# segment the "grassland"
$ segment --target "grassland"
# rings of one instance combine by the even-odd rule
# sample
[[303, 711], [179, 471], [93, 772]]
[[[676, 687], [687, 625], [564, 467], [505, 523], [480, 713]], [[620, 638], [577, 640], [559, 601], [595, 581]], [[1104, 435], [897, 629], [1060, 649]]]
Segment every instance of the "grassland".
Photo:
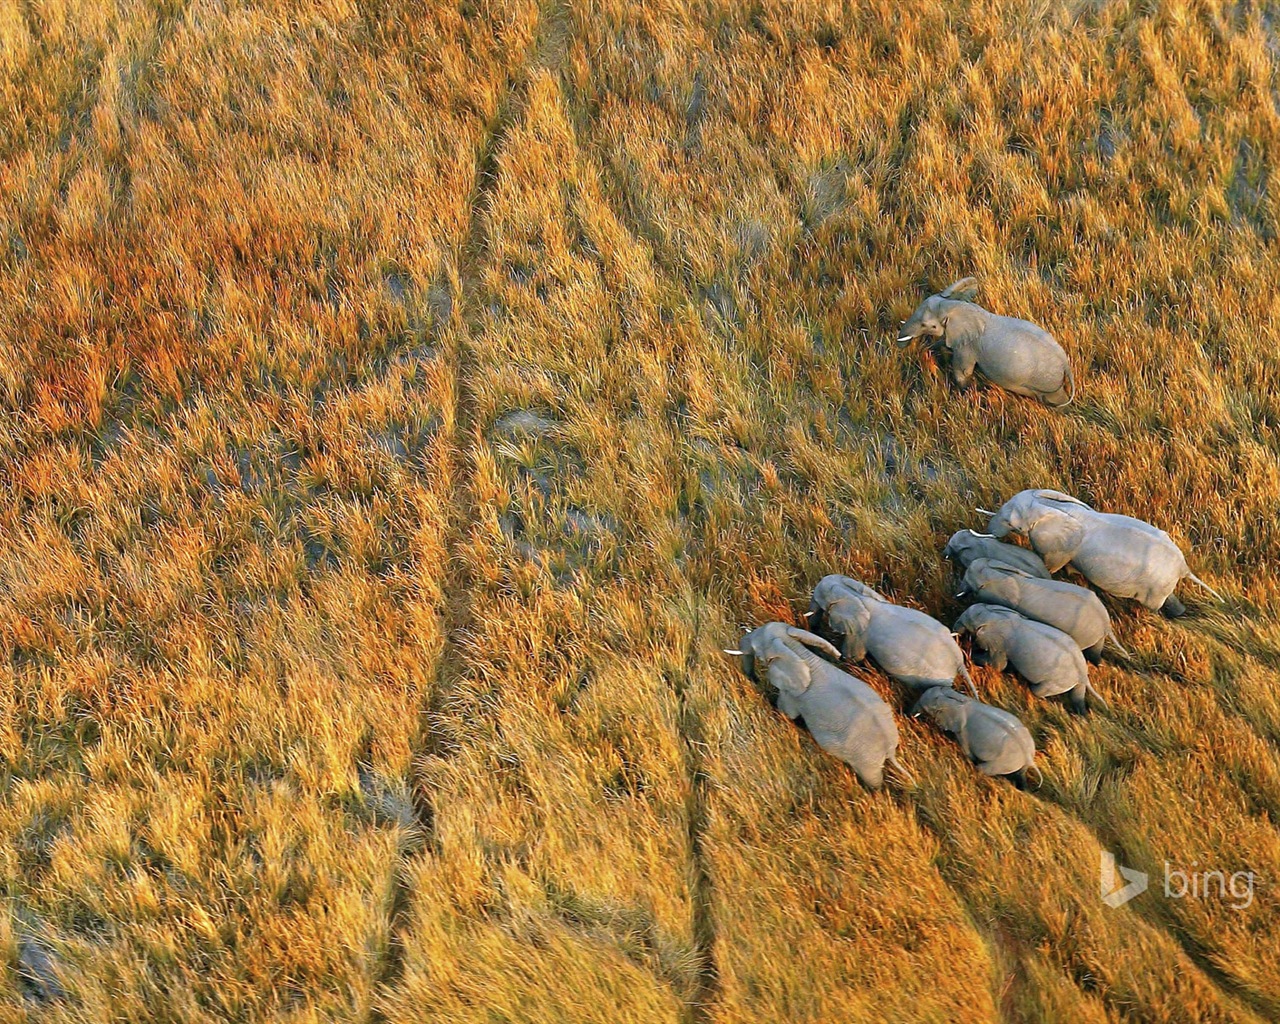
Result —
[[[1280, 210], [1269, 172], [1280, 160], [1280, 44], [1270, 7], [1213, 3], [488, 3], [23, 0], [0, 5], [0, 950], [2, 1021], [1266, 1021], [1280, 1017], [1280, 519]], [[1112, 708], [1081, 720], [986, 668], [975, 673], [986, 698], [1023, 716], [1043, 752], [1044, 788], [1032, 795], [977, 776], [943, 737], [904, 717], [903, 753], [920, 782], [869, 796], [718, 653], [754, 622], [796, 618], [818, 576], [839, 569], [945, 618], [959, 611], [938, 550], [949, 533], [1022, 487], [1054, 486], [1165, 526], [1225, 598], [1172, 623], [1121, 603], [1111, 611], [1133, 659], [1094, 672]], [[988, 307], [1044, 323], [1073, 357], [1081, 396], [1062, 414], [987, 389], [958, 395], [928, 358], [893, 346], [894, 328], [925, 293], [972, 272]], [[1098, 853], [1141, 867], [1193, 863], [1262, 876], [1251, 908], [1148, 894], [1117, 910], [1098, 900]], [[866, 673], [897, 708], [905, 693]]]

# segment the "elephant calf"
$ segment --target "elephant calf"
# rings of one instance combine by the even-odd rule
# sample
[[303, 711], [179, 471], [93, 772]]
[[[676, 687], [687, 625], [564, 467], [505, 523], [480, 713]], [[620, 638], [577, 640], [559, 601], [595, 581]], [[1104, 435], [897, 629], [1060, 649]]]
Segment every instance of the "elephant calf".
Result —
[[1086, 695], [1091, 692], [1101, 700], [1089, 681], [1088, 668], [1078, 645], [1069, 635], [1054, 627], [1025, 617], [1011, 609], [994, 605], [972, 605], [954, 623], [957, 631], [970, 634], [987, 655], [987, 662], [1000, 671], [1010, 664], [1027, 681], [1033, 694], [1042, 699], [1068, 692], [1074, 710], [1081, 712], [1086, 711]]
[[973, 594], [982, 602], [1001, 605], [1015, 610], [1027, 617], [1054, 627], [1071, 636], [1090, 660], [1098, 662], [1108, 638], [1124, 655], [1129, 655], [1115, 637], [1107, 610], [1096, 594], [1086, 588], [1062, 581], [1037, 578], [1012, 567], [983, 558], [974, 560], [966, 570], [959, 595]]
[[840, 653], [827, 641], [807, 631], [778, 622], [768, 622], [745, 635], [739, 649], [725, 652], [740, 657], [743, 671], [751, 677], [762, 667], [769, 682], [778, 690], [778, 707], [791, 719], [801, 719], [820, 747], [848, 764], [864, 785], [873, 790], [881, 787], [886, 762], [908, 775], [896, 759], [899, 737], [891, 709], [870, 686], [815, 654], [811, 647], [838, 659]]
[[808, 616], [823, 612], [829, 629], [842, 635], [845, 657], [852, 661], [861, 661], [870, 655], [889, 676], [909, 687], [921, 689], [938, 686], [952, 687], [957, 674], [961, 674], [976, 697], [976, 692], [965, 664], [964, 655], [946, 626], [922, 612], [892, 603], [871, 588], [849, 577], [833, 574], [820, 580], [813, 594]]
[[939, 687], [926, 690], [912, 710], [913, 717], [925, 714], [944, 731], [954, 735], [962, 751], [982, 773], [991, 776], [1012, 776], [1019, 788], [1024, 788], [1026, 771], [1030, 769], [1040, 770], [1034, 764], [1035, 748], [1032, 736], [1021, 720], [1007, 711], [982, 703], [952, 689]]
[[1050, 580], [1051, 574], [1038, 554], [1023, 547], [1002, 542], [992, 535], [979, 533], [966, 529], [954, 533], [943, 550], [944, 556], [958, 563], [963, 572], [977, 558], [984, 558], [1020, 569], [1030, 575]]
[[924, 336], [940, 339], [951, 354], [952, 376], [959, 387], [967, 386], [977, 369], [989, 380], [1013, 393], [1034, 397], [1053, 407], [1066, 406], [1074, 395], [1074, 378], [1065, 351], [1050, 334], [1029, 321], [996, 315], [969, 301], [977, 292], [977, 281], [968, 276], [923, 301], [903, 325], [898, 340], [900, 346]]
[[1183, 578], [1192, 580], [1219, 598], [1219, 594], [1192, 573], [1179, 546], [1164, 531], [1144, 521], [1127, 516], [1099, 512], [1074, 497], [1054, 490], [1025, 490], [1018, 493], [992, 515], [989, 530], [998, 538], [1013, 533], [1027, 537], [1033, 549], [1042, 556], [1047, 567], [1054, 571], [1069, 563], [1099, 589], [1119, 597], [1134, 598], [1151, 610], [1160, 610], [1172, 618], [1185, 613], [1185, 608], [1172, 592]]

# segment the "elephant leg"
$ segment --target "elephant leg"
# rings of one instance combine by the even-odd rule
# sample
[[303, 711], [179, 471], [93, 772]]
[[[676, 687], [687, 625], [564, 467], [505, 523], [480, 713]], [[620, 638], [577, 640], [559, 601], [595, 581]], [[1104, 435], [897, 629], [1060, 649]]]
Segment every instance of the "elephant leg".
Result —
[[1186, 606], [1174, 595], [1171, 593], [1160, 608], [1161, 613], [1167, 617], [1172, 619], [1182, 617], [1186, 612]]
[[1041, 401], [1048, 406], [1055, 408], [1062, 408], [1070, 403], [1070, 396], [1065, 387], [1061, 387], [1051, 394], [1043, 394], [1039, 395]]
[[1016, 788], [1021, 791], [1027, 791], [1028, 787], [1026, 776], [1026, 769], [1022, 768], [1008, 776]]
[[975, 762], [975, 767], [983, 774], [989, 777], [999, 777], [1007, 773], [1002, 772], [994, 762], [987, 762], [983, 763]]
[[1056, 573], [1070, 562], [1071, 557], [1070, 553], [1057, 552], [1051, 551], [1040, 551], [1035, 548], [1040, 555], [1050, 573]]
[[1071, 708], [1075, 712], [1082, 715], [1088, 715], [1090, 710], [1086, 699], [1087, 683], [1082, 683], [1069, 692], [1069, 696]]
[[1094, 645], [1083, 650], [1083, 654], [1087, 660], [1096, 665], [1101, 663], [1102, 655], [1105, 645], [1105, 638]]

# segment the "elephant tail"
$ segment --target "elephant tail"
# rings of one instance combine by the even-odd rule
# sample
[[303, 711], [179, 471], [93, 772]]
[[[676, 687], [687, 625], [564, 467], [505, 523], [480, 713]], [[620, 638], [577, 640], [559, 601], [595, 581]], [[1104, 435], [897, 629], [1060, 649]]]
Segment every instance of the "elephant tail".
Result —
[[1131, 659], [1132, 655], [1128, 651], [1120, 642], [1116, 636], [1112, 628], [1108, 626], [1106, 639], [1110, 641], [1117, 650], [1127, 659]]
[[1032, 762], [1026, 766], [1028, 770], [1034, 770], [1037, 776], [1036, 789], [1039, 790], [1043, 784], [1043, 775], [1041, 771], [1032, 759]]
[[1197, 584], [1204, 589], [1220, 602], [1224, 600], [1221, 594], [1193, 573], [1188, 572], [1186, 578]]
[[966, 665], [962, 662], [958, 671], [963, 677], [974, 699], [978, 699], [978, 696], [975, 685]]
[[896, 755], [888, 757], [886, 762], [905, 778], [911, 785], [918, 785], [918, 781], [912, 773], [897, 759]]
[[1093, 695], [1104, 708], [1111, 710], [1110, 705], [1100, 693], [1092, 684], [1091, 682], [1086, 682], [1086, 692]]
[[1076, 393], [1076, 383], [1073, 370], [1068, 359], [1065, 373], [1066, 379], [1065, 383], [1067, 384], [1069, 389], [1067, 398], [1062, 407], [1069, 406], [1074, 400]]

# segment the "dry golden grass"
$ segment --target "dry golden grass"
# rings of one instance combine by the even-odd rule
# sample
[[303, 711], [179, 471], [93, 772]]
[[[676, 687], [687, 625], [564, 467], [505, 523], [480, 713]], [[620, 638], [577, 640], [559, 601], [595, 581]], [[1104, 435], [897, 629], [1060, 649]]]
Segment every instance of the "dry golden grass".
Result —
[[[1280, 40], [1267, 5], [1078, 3], [466, 3], [335, 0], [24, 0], [0, 5], [0, 866], [0, 1019], [8, 1021], [1266, 1021], [1280, 1017], [1280, 695], [1280, 209], [1268, 175], [1280, 157]], [[718, 653], [752, 623], [796, 616], [818, 576], [839, 569], [946, 618], [958, 611], [939, 547], [974, 512], [1030, 485], [1051, 485], [1165, 526], [1226, 598], [1176, 623], [1112, 602], [1118, 632], [1136, 659], [1094, 673], [1112, 708], [1080, 719], [986, 668], [976, 674], [985, 698], [1023, 716], [1044, 752], [1045, 787], [1031, 795], [979, 776], [928, 726], [902, 719], [903, 753], [920, 783], [867, 795]], [[987, 306], [1043, 322], [1072, 354], [1082, 394], [1063, 414], [988, 389], [957, 395], [929, 359], [893, 346], [894, 328], [924, 293], [972, 272]], [[1261, 875], [1252, 907], [1147, 894], [1116, 910], [1098, 900], [1098, 855], [1157, 871], [1165, 860]], [[899, 709], [907, 694], [867, 673]]]

